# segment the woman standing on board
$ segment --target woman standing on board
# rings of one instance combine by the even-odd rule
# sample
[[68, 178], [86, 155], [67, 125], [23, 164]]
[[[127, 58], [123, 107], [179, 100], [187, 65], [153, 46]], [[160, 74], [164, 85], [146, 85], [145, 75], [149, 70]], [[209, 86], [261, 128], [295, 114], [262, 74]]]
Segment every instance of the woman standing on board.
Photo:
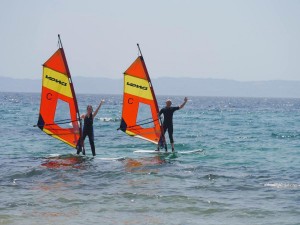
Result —
[[[82, 136], [82, 146], [84, 146], [84, 141], [86, 137], [87, 136], [88, 136], [93, 156], [97, 155], [96, 154], [95, 151], [94, 138], [93, 121], [97, 114], [100, 108], [104, 102], [104, 100], [101, 100], [101, 101], [94, 113], [92, 105], [88, 105], [87, 108], [87, 113], [82, 115], [81, 116], [82, 119], [84, 119], [83, 133]], [[79, 154], [81, 152], [77, 150], [77, 154]], [[85, 155], [85, 151], [83, 151], [84, 156]]]

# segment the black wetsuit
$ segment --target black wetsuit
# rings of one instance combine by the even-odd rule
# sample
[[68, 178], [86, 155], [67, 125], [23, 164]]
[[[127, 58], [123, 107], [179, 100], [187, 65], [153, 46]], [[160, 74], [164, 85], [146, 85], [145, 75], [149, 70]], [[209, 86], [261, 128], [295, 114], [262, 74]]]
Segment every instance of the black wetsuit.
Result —
[[164, 115], [164, 119], [163, 124], [164, 134], [168, 129], [169, 138], [171, 143], [174, 143], [173, 134], [173, 114], [175, 111], [181, 109], [178, 107], [164, 107], [166, 108], [162, 108], [159, 113], [159, 117], [162, 113]]
[[83, 137], [82, 141], [84, 142], [84, 141], [87, 135], [89, 138], [89, 143], [90, 141], [91, 150], [94, 157], [96, 155], [95, 150], [94, 139], [93, 122], [93, 118], [92, 113], [91, 113], [88, 118], [88, 115], [85, 116], [84, 121], [83, 133]]

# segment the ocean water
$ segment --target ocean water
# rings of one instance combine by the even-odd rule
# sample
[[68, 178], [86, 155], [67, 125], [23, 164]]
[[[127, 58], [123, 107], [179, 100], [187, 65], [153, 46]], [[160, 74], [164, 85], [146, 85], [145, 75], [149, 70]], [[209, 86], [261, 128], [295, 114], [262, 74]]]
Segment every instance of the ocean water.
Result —
[[[214, 225], [219, 224], [300, 225], [300, 99], [235, 98], [217, 97], [191, 97], [185, 108], [174, 113], [174, 137], [176, 150], [183, 151], [202, 149], [202, 152], [195, 154], [160, 155], [140, 154], [132, 153], [138, 149], [155, 149], [155, 146], [142, 140], [130, 137], [117, 130], [119, 126], [122, 106], [122, 96], [96, 95], [77, 95], [80, 111], [84, 114], [87, 104], [97, 105], [103, 97], [106, 101], [94, 122], [96, 152], [97, 156], [93, 158], [86, 138], [87, 157], [77, 157], [73, 155], [75, 151], [63, 143], [47, 135], [33, 125], [37, 123], [40, 99], [40, 94], [16, 93], [0, 93], [1, 142], [0, 171], [0, 224], [73, 224], [124, 224], [128, 225], [143, 224], [177, 225], [198, 224]], [[182, 104], [183, 97], [172, 97], [174, 105]], [[158, 102], [161, 108], [167, 96], [158, 96]], [[105, 160], [104, 158], [119, 158], [123, 160]]]

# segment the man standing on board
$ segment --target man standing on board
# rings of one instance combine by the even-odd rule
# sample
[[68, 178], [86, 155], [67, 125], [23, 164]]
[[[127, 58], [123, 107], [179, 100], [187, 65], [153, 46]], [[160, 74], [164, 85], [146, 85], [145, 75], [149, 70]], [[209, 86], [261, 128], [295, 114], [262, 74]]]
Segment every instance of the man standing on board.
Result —
[[[183, 108], [188, 100], [186, 96], [184, 99], [184, 102], [179, 106], [175, 107], [171, 107], [172, 103], [172, 102], [169, 98], [166, 102], [166, 106], [160, 110], [159, 114], [159, 118], [163, 113], [164, 117], [163, 123], [163, 127], [164, 135], [168, 129], [168, 133], [170, 141], [172, 148], [172, 152], [174, 152], [174, 148], [173, 129], [173, 114], [175, 111]], [[159, 146], [157, 150], [159, 151]]]

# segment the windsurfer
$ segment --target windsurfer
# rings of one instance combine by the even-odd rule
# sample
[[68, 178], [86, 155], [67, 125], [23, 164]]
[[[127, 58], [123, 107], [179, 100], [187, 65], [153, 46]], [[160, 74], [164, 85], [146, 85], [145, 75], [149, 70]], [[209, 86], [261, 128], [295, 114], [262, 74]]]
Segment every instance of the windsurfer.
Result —
[[[81, 119], [84, 119], [84, 123], [82, 141], [82, 146], [84, 146], [83, 144], [86, 137], [87, 136], [88, 136], [91, 149], [93, 156], [95, 156], [96, 155], [94, 141], [94, 134], [93, 125], [93, 121], [102, 105], [104, 102], [103, 98], [95, 111], [94, 113], [92, 105], [88, 105], [87, 108], [87, 113], [82, 115], [81, 114]], [[81, 153], [79, 152], [81, 151], [77, 151], [77, 154]], [[85, 152], [82, 153], [85, 154]]]
[[[174, 152], [174, 148], [173, 129], [173, 113], [177, 110], [182, 109], [185, 105], [187, 103], [188, 99], [186, 96], [184, 99], [184, 102], [179, 106], [175, 107], [171, 107], [172, 103], [173, 102], [169, 99], [167, 99], [166, 104], [166, 106], [159, 111], [159, 115], [160, 117], [162, 113], [164, 115], [163, 126], [163, 130], [165, 134], [168, 129], [168, 133], [170, 141], [172, 148], [172, 152]], [[159, 151], [159, 145], [157, 150]]]

